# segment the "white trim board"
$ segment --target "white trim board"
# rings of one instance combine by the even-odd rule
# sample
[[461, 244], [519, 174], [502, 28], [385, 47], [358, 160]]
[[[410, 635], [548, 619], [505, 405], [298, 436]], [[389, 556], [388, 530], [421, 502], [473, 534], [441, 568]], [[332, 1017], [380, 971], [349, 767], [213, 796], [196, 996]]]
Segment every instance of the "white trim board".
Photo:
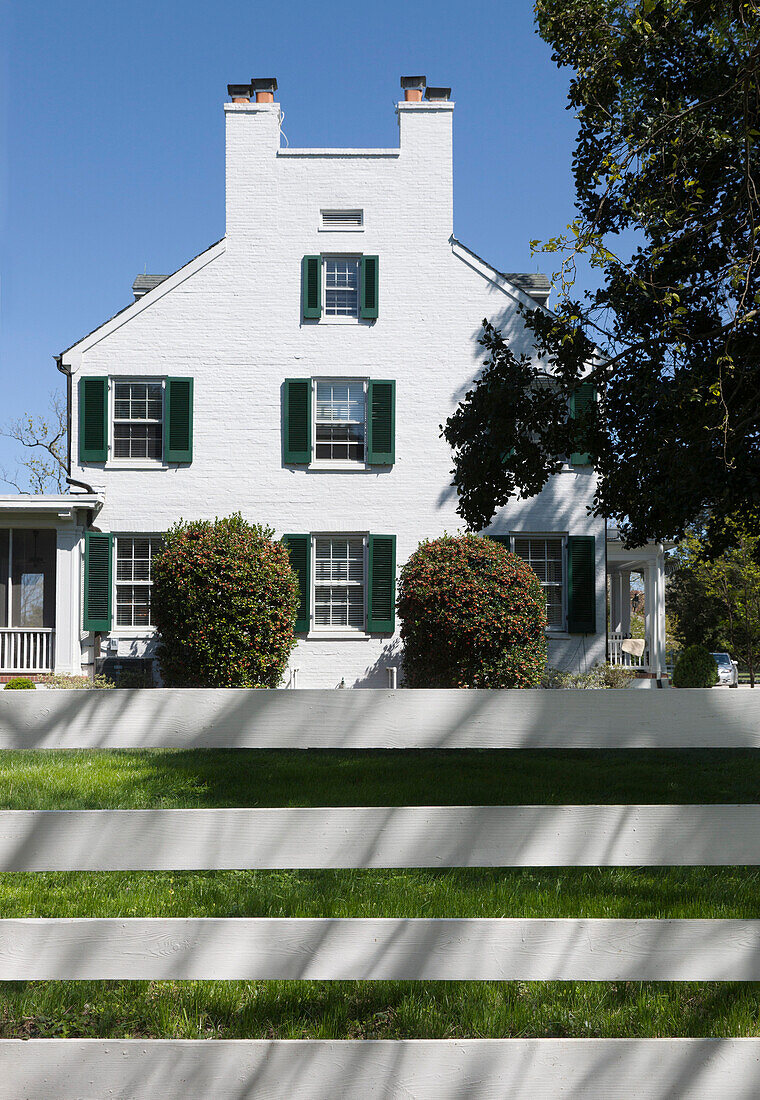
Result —
[[0, 1041], [0, 1099], [75, 1100], [96, 1095], [133, 1100], [208, 1100], [212, 1097], [240, 1100], [362, 1100], [368, 1097], [409, 1098], [420, 1100], [536, 1100], [540, 1098], [570, 1100], [727, 1100], [754, 1100], [760, 1093], [760, 1039], [638, 1039], [280, 1040], [163, 1040], [41, 1039]]
[[655, 691], [499, 690], [417, 689], [308, 690], [194, 689], [160, 688], [151, 690], [0, 692], [0, 749], [133, 748], [322, 748], [345, 749], [384, 748], [608, 748], [760, 748], [760, 693], [704, 689]]
[[647, 866], [760, 865], [760, 805], [639, 805], [579, 806], [431, 807], [352, 807], [249, 809], [168, 809], [57, 811], [0, 811], [0, 871], [55, 871], [430, 867]]
[[509, 918], [505, 919], [303, 918], [210, 918], [50, 919], [5, 919], [0, 924], [0, 980], [269, 980], [405, 980], [760, 981], [760, 921], [721, 919], [651, 920]]

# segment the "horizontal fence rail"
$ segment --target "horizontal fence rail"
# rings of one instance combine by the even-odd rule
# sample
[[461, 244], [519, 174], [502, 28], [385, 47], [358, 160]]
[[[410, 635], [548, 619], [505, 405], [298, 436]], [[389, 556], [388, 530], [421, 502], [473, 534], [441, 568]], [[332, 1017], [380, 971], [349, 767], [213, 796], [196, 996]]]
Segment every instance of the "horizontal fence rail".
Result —
[[336, 980], [760, 981], [760, 920], [708, 919], [380, 918], [39, 918], [4, 920], [0, 926], [0, 980]]
[[760, 864], [760, 805], [637, 805], [287, 808], [279, 809], [188, 809], [53, 811], [0, 811], [0, 871], [207, 870], [221, 869], [602, 866], [715, 866]]
[[[0, 980], [197, 979], [427, 980], [760, 981], [760, 919], [253, 918], [0, 919]], [[760, 865], [760, 805], [716, 805], [368, 807], [174, 810], [1, 811], [0, 870], [13, 871], [353, 867]], [[283, 1040], [65, 1040], [0, 1041], [0, 1099], [67, 1100], [84, 1096], [191, 1100], [223, 1095], [226, 1100], [337, 1100], [403, 1096], [420, 1100], [533, 1100], [547, 1096], [575, 1100], [756, 1098], [760, 1093], [760, 1039], [537, 1039], [361, 1041]], [[116, 690], [103, 692], [0, 693], [0, 749], [221, 748], [760, 748], [760, 695], [727, 692], [385, 691]]]
[[467, 690], [392, 690], [368, 689], [351, 691], [218, 689], [115, 689], [104, 692], [62, 691], [0, 693], [0, 749], [163, 748], [329, 748], [333, 749], [398, 748], [699, 748], [760, 747], [760, 693], [693, 689], [689, 691]]
[[160, 1098], [247, 1100], [362, 1100], [370, 1097], [412, 1100], [555, 1100], [615, 1100], [634, 1095], [640, 1100], [757, 1100], [760, 1039], [522, 1039], [426, 1040], [59, 1040], [8, 1040], [0, 1083], [1, 1100], [30, 1096], [38, 1100], [76, 1100], [93, 1096], [143, 1100]]

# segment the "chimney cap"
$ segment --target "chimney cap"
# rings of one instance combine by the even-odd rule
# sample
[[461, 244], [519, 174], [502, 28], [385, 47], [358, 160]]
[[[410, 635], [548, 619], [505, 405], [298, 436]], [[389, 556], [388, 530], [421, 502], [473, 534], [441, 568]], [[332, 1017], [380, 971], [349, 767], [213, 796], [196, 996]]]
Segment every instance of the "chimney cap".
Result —
[[400, 82], [401, 89], [415, 89], [424, 90], [426, 86], [426, 76], [402, 76]]
[[451, 89], [450, 87], [427, 87], [425, 94], [425, 98], [429, 101], [447, 101], [450, 99]]
[[278, 86], [276, 78], [272, 77], [270, 78], [252, 78], [250, 86], [253, 91], [268, 91], [273, 92], [277, 90]]
[[251, 84], [228, 84], [227, 89], [228, 95], [234, 99], [245, 98], [249, 98], [251, 94]]

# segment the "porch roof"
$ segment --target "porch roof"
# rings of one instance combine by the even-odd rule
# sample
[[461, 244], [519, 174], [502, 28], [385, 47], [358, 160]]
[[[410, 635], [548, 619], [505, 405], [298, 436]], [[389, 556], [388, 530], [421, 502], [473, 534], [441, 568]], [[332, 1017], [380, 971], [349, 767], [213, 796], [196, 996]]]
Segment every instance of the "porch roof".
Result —
[[27, 516], [31, 514], [43, 515], [49, 518], [72, 519], [77, 508], [93, 512], [99, 511], [105, 501], [105, 494], [14, 494], [0, 495], [0, 518], [17, 515]]
[[656, 563], [663, 564], [665, 552], [673, 548], [677, 544], [672, 540], [651, 541], [637, 547], [626, 548], [623, 544], [618, 528], [611, 526], [607, 528], [606, 542], [608, 571], [629, 570], [635, 571]]

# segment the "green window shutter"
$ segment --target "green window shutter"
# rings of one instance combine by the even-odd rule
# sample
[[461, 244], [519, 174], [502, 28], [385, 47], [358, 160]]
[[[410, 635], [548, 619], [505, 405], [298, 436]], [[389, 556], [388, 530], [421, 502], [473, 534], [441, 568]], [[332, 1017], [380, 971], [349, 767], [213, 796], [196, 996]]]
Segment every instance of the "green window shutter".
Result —
[[568, 536], [568, 633], [596, 633], [595, 536]]
[[304, 256], [302, 262], [302, 314], [304, 319], [319, 319], [321, 315], [321, 256]]
[[362, 256], [361, 265], [361, 299], [360, 318], [365, 319], [376, 319], [378, 315], [378, 307], [379, 287], [378, 283], [379, 261], [378, 256]]
[[[574, 420], [584, 412], [596, 399], [596, 389], [592, 383], [582, 383], [570, 398], [570, 419]], [[570, 464], [575, 465], [590, 465], [592, 460], [590, 455], [586, 453], [576, 452], [570, 455]]]
[[391, 465], [395, 462], [395, 381], [383, 381], [369, 380], [368, 388], [368, 464]]
[[85, 631], [107, 632], [111, 629], [112, 554], [112, 534], [88, 531], [85, 534], [84, 608], [83, 627]]
[[396, 539], [395, 535], [368, 535], [368, 611], [367, 632], [392, 633], [395, 629]]
[[285, 464], [308, 464], [311, 460], [311, 402], [312, 386], [311, 379], [289, 379], [284, 381], [283, 396], [283, 455]]
[[307, 534], [285, 534], [282, 539], [289, 551], [291, 566], [298, 576], [299, 584], [299, 607], [295, 627], [295, 632], [308, 632], [310, 625], [310, 575], [311, 553], [311, 537]]
[[167, 378], [165, 392], [164, 427], [164, 461], [174, 463], [192, 463], [193, 416], [193, 378]]
[[108, 447], [108, 378], [81, 378], [79, 382], [79, 457], [81, 463], [106, 462]]

